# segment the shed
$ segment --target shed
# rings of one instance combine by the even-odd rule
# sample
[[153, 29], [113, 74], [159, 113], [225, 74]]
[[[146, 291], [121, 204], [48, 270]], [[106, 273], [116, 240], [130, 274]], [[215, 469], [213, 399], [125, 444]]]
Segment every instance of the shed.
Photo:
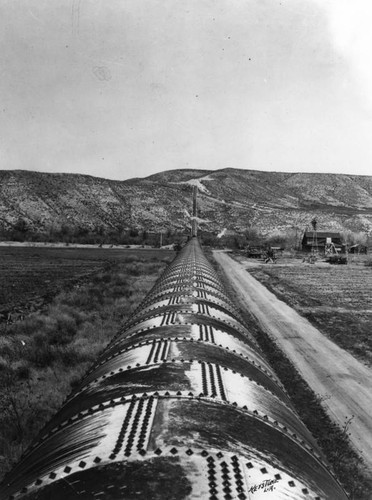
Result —
[[349, 247], [348, 252], [352, 254], [367, 254], [368, 249], [367, 246], [360, 244], [356, 244]]

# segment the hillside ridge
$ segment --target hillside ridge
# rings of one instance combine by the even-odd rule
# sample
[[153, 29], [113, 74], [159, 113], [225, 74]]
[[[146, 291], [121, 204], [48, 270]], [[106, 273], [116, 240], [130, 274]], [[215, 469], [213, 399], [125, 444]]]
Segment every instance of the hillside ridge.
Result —
[[165, 171], [145, 177], [119, 181], [96, 177], [84, 174], [60, 173], [46, 173], [21, 170], [0, 171], [0, 230], [12, 229], [21, 220], [32, 230], [41, 232], [52, 227], [59, 229], [63, 226], [99, 231], [135, 228], [139, 230], [154, 231], [168, 230], [181, 231], [189, 226], [189, 214], [192, 186], [198, 186], [199, 195], [199, 217], [202, 221], [201, 229], [217, 233], [226, 228], [238, 232], [254, 227], [265, 233], [295, 229], [305, 229], [315, 216], [318, 221], [319, 229], [336, 230], [350, 229], [356, 231], [372, 232], [372, 176], [364, 176], [341, 174], [269, 172], [228, 168], [217, 170], [203, 170], [189, 169]]

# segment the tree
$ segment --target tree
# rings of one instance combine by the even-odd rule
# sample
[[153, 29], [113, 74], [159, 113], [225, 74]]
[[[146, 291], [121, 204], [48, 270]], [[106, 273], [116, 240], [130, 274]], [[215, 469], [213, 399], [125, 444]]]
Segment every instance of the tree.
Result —
[[21, 233], [26, 233], [28, 230], [28, 225], [26, 221], [22, 218], [19, 218], [17, 222], [16, 222], [14, 226], [14, 230]]

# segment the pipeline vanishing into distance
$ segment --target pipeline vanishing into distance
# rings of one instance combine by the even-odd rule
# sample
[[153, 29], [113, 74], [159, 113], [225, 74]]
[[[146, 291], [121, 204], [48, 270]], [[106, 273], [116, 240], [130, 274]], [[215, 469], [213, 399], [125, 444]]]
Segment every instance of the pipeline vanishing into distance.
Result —
[[197, 238], [193, 237], [171, 263], [141, 304], [101, 355], [59, 411], [46, 426], [15, 468], [6, 477], [0, 489], [0, 499], [50, 500], [193, 499], [227, 500], [231, 499], [278, 500], [321, 499], [344, 500], [347, 496], [337, 481], [313, 437], [301, 421], [280, 382], [260, 350], [213, 268], [203, 254]]

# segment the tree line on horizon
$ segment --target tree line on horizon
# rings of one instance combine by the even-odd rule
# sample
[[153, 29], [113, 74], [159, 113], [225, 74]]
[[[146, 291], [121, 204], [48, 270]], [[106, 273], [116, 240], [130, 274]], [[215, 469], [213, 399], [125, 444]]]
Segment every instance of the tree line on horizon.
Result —
[[[26, 220], [19, 218], [12, 228], [6, 229], [0, 229], [0, 241], [36, 242], [74, 244], [111, 245], [134, 245], [149, 246], [155, 248], [170, 245], [181, 245], [186, 242], [190, 234], [190, 230], [180, 231], [169, 229], [160, 231], [150, 231], [133, 227], [106, 228], [102, 226], [92, 228], [81, 226], [74, 226], [66, 224], [59, 226], [51, 226], [41, 231], [28, 224]], [[277, 230], [268, 234], [264, 233], [255, 227], [250, 227], [241, 232], [228, 231], [223, 235], [199, 229], [198, 235], [203, 245], [219, 248], [243, 249], [249, 246], [258, 247], [264, 247], [275, 246], [285, 249], [300, 250], [304, 232], [297, 229]], [[368, 246], [372, 244], [371, 236], [363, 232], [354, 232], [346, 229], [340, 232], [343, 242], [349, 246], [357, 244]]]

